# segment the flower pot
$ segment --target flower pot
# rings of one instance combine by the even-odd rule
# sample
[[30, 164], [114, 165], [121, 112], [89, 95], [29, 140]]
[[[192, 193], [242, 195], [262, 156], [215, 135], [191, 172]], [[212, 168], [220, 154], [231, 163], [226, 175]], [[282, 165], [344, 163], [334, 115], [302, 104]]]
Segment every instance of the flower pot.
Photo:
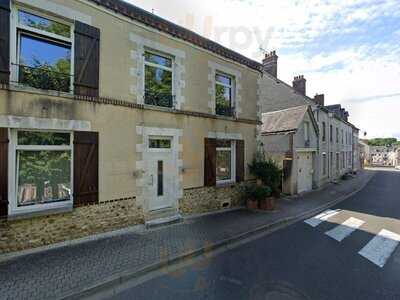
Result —
[[275, 210], [275, 198], [271, 197], [269, 197], [262, 201], [260, 201], [260, 209], [263, 210], [267, 211], [271, 211]]
[[246, 205], [247, 203], [247, 208], [250, 209], [258, 209], [258, 201], [250, 199], [248, 199]]

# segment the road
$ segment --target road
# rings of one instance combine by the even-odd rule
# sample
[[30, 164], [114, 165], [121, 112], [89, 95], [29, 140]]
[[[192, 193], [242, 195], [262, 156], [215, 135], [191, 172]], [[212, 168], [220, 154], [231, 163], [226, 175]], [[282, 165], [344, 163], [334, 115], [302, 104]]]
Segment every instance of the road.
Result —
[[354, 196], [322, 214], [244, 244], [214, 256], [202, 258], [175, 271], [161, 274], [144, 282], [120, 289], [116, 295], [106, 297], [113, 299], [292, 299], [400, 299], [400, 249], [398, 245], [400, 240], [400, 172], [390, 171], [379, 171], [367, 187]]

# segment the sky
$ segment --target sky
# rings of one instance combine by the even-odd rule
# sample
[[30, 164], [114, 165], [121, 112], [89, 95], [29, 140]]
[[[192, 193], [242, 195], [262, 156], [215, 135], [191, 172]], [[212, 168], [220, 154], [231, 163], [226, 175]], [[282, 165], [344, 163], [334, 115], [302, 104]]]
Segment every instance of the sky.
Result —
[[309, 0], [305, 1], [295, 0], [196, 0], [125, 0], [131, 3], [196, 32], [253, 59], [261, 62], [265, 52], [275, 50], [279, 56], [278, 67], [278, 77], [290, 85], [295, 75], [304, 75], [307, 80], [307, 93], [311, 98], [317, 93], [325, 93], [326, 105], [341, 103], [350, 113], [350, 121], [360, 129], [363, 137], [366, 132], [366, 138], [385, 137], [395, 137], [400, 139], [400, 0]]

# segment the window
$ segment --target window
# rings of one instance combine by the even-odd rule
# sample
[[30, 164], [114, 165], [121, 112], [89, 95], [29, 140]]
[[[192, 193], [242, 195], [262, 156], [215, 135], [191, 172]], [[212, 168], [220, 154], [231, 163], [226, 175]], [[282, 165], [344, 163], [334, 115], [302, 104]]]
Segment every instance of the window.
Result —
[[330, 125], [330, 142], [333, 142], [333, 127], [334, 126]]
[[326, 140], [326, 124], [324, 121], [322, 124], [322, 141], [325, 142]]
[[158, 54], [151, 52], [146, 51], [144, 55], [145, 63], [145, 100], [145, 104], [162, 107], [171, 108], [173, 107], [173, 59], [164, 55]]
[[26, 10], [19, 9], [15, 13], [16, 25], [17, 45], [16, 58], [12, 70], [13, 81], [17, 83], [35, 88], [47, 90], [53, 90], [63, 92], [71, 92], [73, 84], [72, 75], [73, 71], [72, 60], [72, 26], [63, 22], [54, 20]]
[[342, 152], [342, 169], [346, 168], [345, 159], [345, 152]]
[[336, 143], [339, 143], [339, 128], [336, 128]]
[[340, 169], [340, 153], [336, 153], [336, 170], [339, 171]]
[[344, 131], [342, 128], [341, 133], [341, 143], [344, 144]]
[[310, 140], [310, 126], [309, 122], [304, 122], [304, 135], [306, 143], [307, 144], [309, 144]]
[[323, 153], [322, 157], [323, 159], [323, 175], [326, 176], [327, 174], [327, 157], [326, 153]]
[[16, 202], [15, 209], [33, 208], [42, 206], [48, 204], [68, 201], [72, 201], [71, 181], [72, 167], [72, 139], [70, 133], [58, 132], [18, 131], [13, 131], [13, 142], [15, 146], [15, 186]]
[[217, 183], [234, 182], [235, 180], [235, 151], [234, 142], [229, 140], [217, 140], [216, 159], [216, 177]]
[[234, 78], [230, 76], [220, 73], [216, 73], [216, 87], [215, 85], [216, 92], [216, 114], [224, 116], [234, 116], [233, 100], [234, 94], [233, 95]]
[[152, 149], [171, 149], [171, 139], [162, 139], [150, 138], [149, 141], [149, 148]]

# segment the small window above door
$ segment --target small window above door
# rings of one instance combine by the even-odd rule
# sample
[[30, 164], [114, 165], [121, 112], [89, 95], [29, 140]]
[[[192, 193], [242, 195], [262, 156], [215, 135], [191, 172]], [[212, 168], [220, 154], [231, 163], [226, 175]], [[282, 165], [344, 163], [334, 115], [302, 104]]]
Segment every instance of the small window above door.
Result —
[[150, 138], [149, 141], [149, 149], [171, 149], [172, 145], [172, 142], [170, 138]]

